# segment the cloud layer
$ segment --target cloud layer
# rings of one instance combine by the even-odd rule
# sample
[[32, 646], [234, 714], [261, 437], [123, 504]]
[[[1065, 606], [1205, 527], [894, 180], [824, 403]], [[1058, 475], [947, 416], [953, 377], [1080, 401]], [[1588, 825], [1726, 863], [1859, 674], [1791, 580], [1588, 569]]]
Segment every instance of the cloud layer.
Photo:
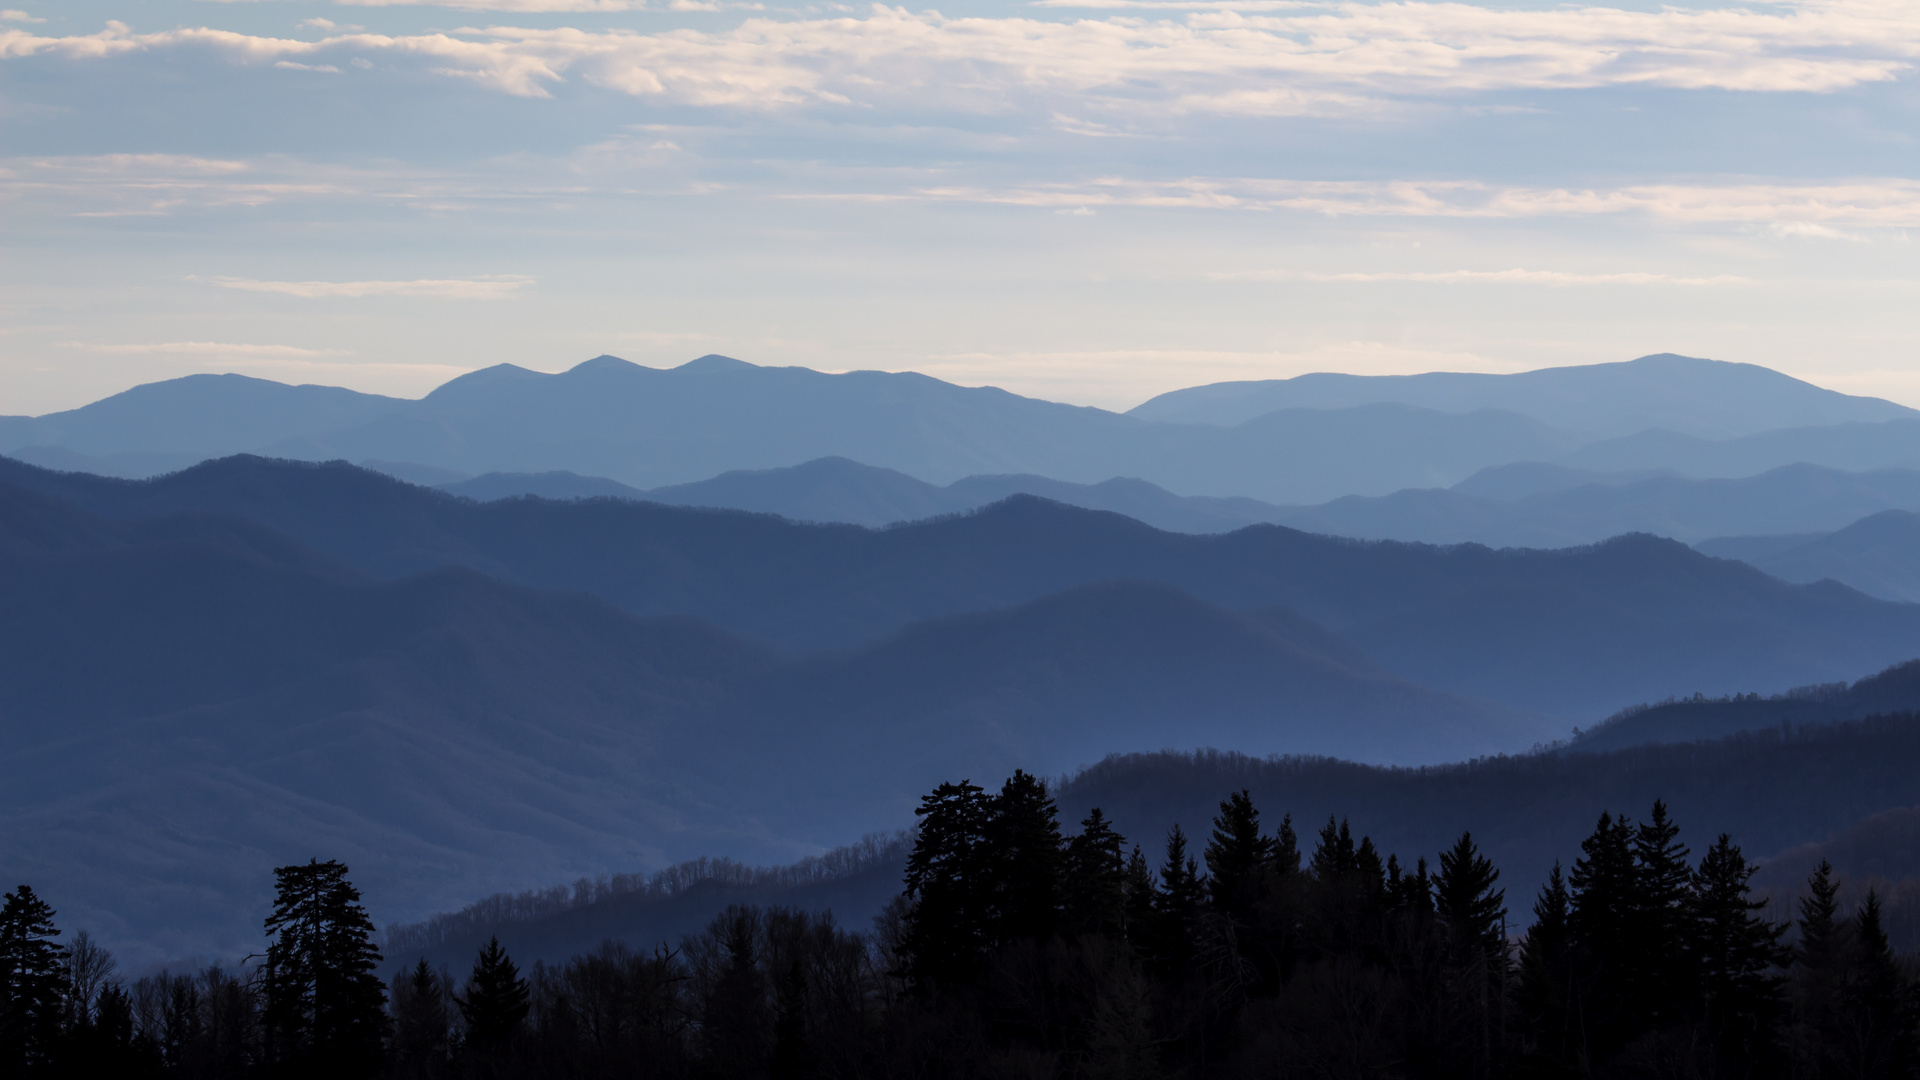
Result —
[[[1920, 7], [1895, 0], [1810, 0], [1776, 12], [1735, 9], [1639, 11], [1597, 7], [1515, 12], [1459, 3], [1332, 4], [1263, 12], [1264, 4], [1214, 4], [1149, 18], [1131, 12], [1055, 21], [1021, 17], [959, 18], [876, 5], [865, 17], [785, 19], [754, 17], [726, 30], [633, 31], [497, 27], [405, 36], [348, 32], [309, 42], [202, 28], [139, 34], [118, 22], [93, 35], [45, 36], [23, 29], [0, 29], [0, 58], [52, 55], [98, 60], [144, 51], [207, 48], [235, 63], [338, 67], [349, 60], [410, 64], [519, 96], [541, 97], [571, 77], [620, 93], [690, 105], [764, 108], [814, 104], [1002, 110], [1070, 99], [1140, 114], [1308, 115], [1364, 111], [1392, 99], [1476, 93], [1637, 86], [1758, 92], [1829, 92], [1897, 78], [1920, 53]], [[519, 11], [575, 10], [621, 0], [473, 0], [474, 9]]]

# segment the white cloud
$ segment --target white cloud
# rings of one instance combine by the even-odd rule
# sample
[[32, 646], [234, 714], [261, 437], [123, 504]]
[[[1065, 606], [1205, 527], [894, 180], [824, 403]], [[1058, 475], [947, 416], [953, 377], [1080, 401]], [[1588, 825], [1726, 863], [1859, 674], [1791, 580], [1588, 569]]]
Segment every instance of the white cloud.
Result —
[[[93, 36], [42, 37], [23, 30], [0, 30], [0, 58], [48, 53], [86, 59], [189, 46], [212, 49], [239, 63], [302, 62], [313, 56], [377, 54], [520, 96], [547, 96], [547, 85], [572, 77], [621, 93], [698, 105], [763, 107], [802, 104], [932, 105], [996, 110], [1065, 98], [1081, 102], [1069, 115], [1103, 108], [1126, 115], [1194, 113], [1299, 115], [1361, 112], [1397, 98], [1510, 90], [1548, 90], [1630, 85], [1768, 92], [1828, 92], [1896, 78], [1920, 55], [1920, 7], [1900, 0], [1805, 0], [1782, 10], [1666, 9], [1651, 12], [1599, 7], [1511, 10], [1448, 2], [1339, 3], [1292, 9], [1216, 3], [1153, 20], [1130, 13], [1062, 22], [1022, 18], [959, 18], [876, 5], [864, 18], [748, 19], [729, 29], [658, 31], [498, 28], [405, 36], [353, 33], [310, 43], [200, 28], [137, 35], [117, 21]], [[605, 11], [638, 9], [641, 0], [461, 0], [457, 6], [490, 11]]]
[[1788, 221], [1772, 223], [1768, 228], [1775, 236], [1839, 240], [1853, 242], [1867, 242], [1865, 238], [1810, 221]]
[[281, 69], [337, 74], [341, 73], [338, 67], [331, 65], [311, 65], [290, 61], [277, 61], [274, 66]]
[[1212, 280], [1299, 281], [1321, 283], [1374, 283], [1397, 282], [1445, 284], [1514, 284], [1555, 286], [1596, 285], [1683, 285], [1693, 286], [1743, 284], [1750, 279], [1733, 275], [1684, 276], [1650, 272], [1584, 273], [1519, 269], [1495, 271], [1462, 270], [1440, 271], [1348, 272], [1320, 272], [1289, 270], [1268, 270], [1209, 274]]
[[397, 6], [429, 6], [471, 11], [489, 11], [519, 13], [618, 13], [643, 10], [647, 7], [645, 0], [333, 0], [344, 6], [378, 7]]
[[14, 9], [0, 10], [0, 21], [33, 24], [45, 23], [47, 19], [35, 17], [25, 11]]
[[312, 17], [299, 22], [296, 27], [300, 29], [314, 29], [324, 31], [356, 31], [363, 30], [364, 26], [339, 24], [322, 17]]
[[213, 278], [210, 283], [229, 289], [278, 294], [302, 298], [355, 298], [377, 296], [466, 299], [497, 299], [511, 296], [518, 290], [535, 282], [531, 277], [512, 275], [464, 279], [435, 279], [331, 282], [325, 281], [269, 281], [235, 278]]

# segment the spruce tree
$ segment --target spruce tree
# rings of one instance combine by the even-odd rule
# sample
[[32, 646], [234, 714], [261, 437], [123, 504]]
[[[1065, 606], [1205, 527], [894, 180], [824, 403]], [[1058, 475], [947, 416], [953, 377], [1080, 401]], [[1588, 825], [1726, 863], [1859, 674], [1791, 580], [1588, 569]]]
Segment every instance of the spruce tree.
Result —
[[990, 867], [988, 874], [990, 905], [988, 936], [996, 945], [1024, 940], [1043, 941], [1057, 932], [1061, 907], [1064, 855], [1056, 805], [1041, 780], [1017, 770], [990, 805], [986, 834]]
[[1871, 887], [1852, 921], [1852, 932], [1846, 946], [1842, 1025], [1849, 1035], [1848, 1075], [1907, 1077], [1915, 1060], [1915, 1033], [1909, 1008], [1911, 989], [1902, 977], [1884, 926], [1882, 908], [1876, 891]]
[[1470, 833], [1463, 833], [1454, 846], [1439, 856], [1440, 870], [1433, 891], [1435, 909], [1447, 926], [1452, 958], [1457, 965], [1480, 967], [1495, 984], [1501, 983], [1506, 961], [1504, 890], [1496, 887], [1500, 872], [1473, 844]]
[[1774, 924], [1761, 915], [1768, 902], [1750, 897], [1750, 881], [1756, 869], [1724, 832], [1702, 858], [1694, 877], [1692, 923], [1696, 934], [1694, 947], [1705, 1019], [1709, 1035], [1724, 1058], [1750, 1067], [1770, 1057], [1775, 1026], [1780, 1013], [1782, 977], [1775, 971], [1788, 957], [1779, 940], [1788, 927]]
[[1258, 813], [1247, 790], [1243, 789], [1221, 802], [1213, 824], [1212, 835], [1204, 854], [1213, 909], [1242, 926], [1251, 923], [1261, 889], [1261, 878], [1268, 868], [1270, 841], [1261, 835]]
[[721, 1077], [751, 1077], [763, 1074], [769, 1062], [771, 1027], [766, 986], [757, 962], [758, 911], [734, 904], [721, 916], [724, 963], [703, 1005], [700, 1030], [708, 1062]]
[[1269, 863], [1277, 876], [1284, 880], [1301, 873], [1301, 859], [1296, 832], [1292, 824], [1291, 815], [1286, 814], [1270, 842]]
[[1673, 1027], [1692, 1020], [1699, 997], [1692, 887], [1693, 881], [1688, 848], [1679, 841], [1679, 827], [1670, 819], [1664, 801], [1655, 800], [1648, 818], [1637, 827], [1634, 837], [1634, 901], [1629, 930], [1636, 947], [1630, 955], [1629, 993], [1635, 1004], [1636, 1024], [1650, 1031]]
[[1128, 885], [1124, 838], [1114, 830], [1097, 806], [1082, 823], [1081, 832], [1068, 841], [1064, 859], [1063, 906], [1064, 929], [1073, 934], [1120, 934], [1126, 923], [1127, 889]]
[[0, 909], [0, 1075], [18, 1076], [44, 1069], [60, 1042], [69, 986], [65, 950], [53, 941], [60, 934], [53, 922], [54, 910], [25, 884], [6, 894]]
[[1848, 928], [1840, 915], [1837, 898], [1840, 885], [1829, 862], [1823, 859], [1807, 881], [1807, 894], [1799, 900], [1798, 939], [1793, 950], [1792, 996], [1795, 1008], [1794, 1042], [1801, 1069], [1815, 1076], [1844, 1071], [1848, 1021], [1844, 998]]
[[1580, 1040], [1576, 1023], [1578, 999], [1570, 923], [1571, 899], [1560, 864], [1556, 861], [1533, 907], [1533, 923], [1523, 939], [1519, 953], [1516, 998], [1524, 1028], [1530, 1034], [1534, 1052], [1563, 1069], [1574, 1061]]
[[1186, 971], [1196, 948], [1199, 923], [1205, 901], [1206, 885], [1199, 872], [1198, 861], [1187, 854], [1187, 838], [1177, 823], [1168, 832], [1165, 857], [1160, 871], [1161, 889], [1157, 899], [1155, 945], [1153, 952], [1166, 975], [1178, 977]]
[[777, 988], [773, 1040], [768, 1073], [771, 1080], [803, 1080], [818, 1073], [808, 1038], [807, 1021], [807, 981], [799, 959], [795, 959], [789, 965]]
[[1143, 955], [1150, 953], [1155, 946], [1156, 913], [1160, 905], [1159, 894], [1150, 865], [1140, 847], [1135, 844], [1127, 861], [1125, 875], [1124, 931], [1137, 952]]
[[920, 820], [916, 842], [908, 861], [904, 892], [909, 902], [902, 948], [908, 969], [904, 974], [922, 991], [969, 980], [976, 972], [987, 943], [993, 869], [987, 834], [992, 803], [981, 788], [965, 781], [958, 784], [944, 783], [924, 798], [916, 813]]
[[396, 1070], [400, 1075], [426, 1079], [443, 1075], [451, 1056], [451, 1014], [443, 981], [422, 957], [411, 970], [404, 970], [394, 977], [391, 997], [394, 1027], [394, 1055]]
[[1579, 1004], [1586, 1049], [1599, 1058], [1608, 1057], [1636, 1033], [1633, 1021], [1634, 1003], [1631, 997], [1632, 953], [1638, 947], [1635, 936], [1639, 894], [1632, 844], [1633, 830], [1627, 819], [1602, 812], [1593, 833], [1582, 843], [1582, 853], [1569, 874], [1570, 896], [1568, 923], [1582, 992]]
[[463, 993], [455, 999], [463, 1020], [468, 1044], [492, 1051], [511, 1044], [521, 1032], [530, 1010], [530, 986], [494, 935], [479, 952]]
[[270, 1055], [287, 1073], [342, 1078], [369, 1076], [380, 1067], [386, 1030], [385, 987], [375, 973], [380, 955], [372, 940], [374, 928], [342, 863], [312, 861], [276, 869], [276, 900], [264, 926], [270, 939], [262, 974]]

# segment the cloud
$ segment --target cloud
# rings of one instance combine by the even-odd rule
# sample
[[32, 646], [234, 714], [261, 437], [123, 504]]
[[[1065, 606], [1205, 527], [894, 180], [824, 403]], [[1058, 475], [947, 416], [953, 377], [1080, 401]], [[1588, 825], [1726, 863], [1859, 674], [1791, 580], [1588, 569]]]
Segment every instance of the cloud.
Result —
[[[1805, 0], [1779, 10], [1573, 7], [1529, 11], [1437, 2], [1339, 3], [1296, 8], [1214, 3], [1153, 19], [1130, 13], [1063, 21], [1010, 17], [955, 17], [876, 5], [862, 18], [747, 19], [728, 29], [657, 31], [498, 27], [406, 36], [352, 33], [310, 42], [199, 28], [137, 35], [117, 21], [93, 36], [42, 37], [17, 28], [0, 31], [0, 58], [45, 54], [101, 59], [136, 51], [199, 47], [244, 64], [376, 55], [520, 96], [549, 97], [549, 85], [572, 78], [618, 93], [702, 106], [903, 105], [997, 110], [1030, 106], [1081, 118], [1103, 109], [1127, 119], [1153, 114], [1312, 115], [1364, 113], [1396, 100], [1500, 91], [1642, 86], [1752, 92], [1831, 92], [1896, 78], [1920, 55], [1920, 7], [1897, 0]], [[631, 10], [641, 0], [460, 0], [459, 6], [488, 11]]]
[[1218, 273], [1207, 275], [1215, 281], [1297, 281], [1321, 283], [1373, 283], [1396, 282], [1446, 284], [1514, 284], [1555, 286], [1596, 285], [1722, 285], [1747, 283], [1750, 279], [1729, 275], [1702, 277], [1648, 272], [1588, 273], [1511, 269], [1496, 271], [1457, 270], [1432, 272], [1323, 272], [1276, 270]]
[[277, 61], [274, 66], [281, 69], [337, 74], [341, 74], [341, 69], [333, 65], [311, 65], [290, 61]]
[[117, 344], [68, 341], [56, 343], [61, 346], [108, 354], [144, 354], [200, 356], [214, 358], [305, 359], [329, 356], [353, 355], [351, 350], [329, 349], [314, 349], [285, 345], [208, 342], [184, 342]]
[[378, 296], [466, 299], [496, 299], [512, 296], [517, 290], [534, 283], [534, 278], [514, 275], [504, 275], [467, 279], [435, 279], [331, 282], [323, 281], [269, 281], [235, 278], [213, 278], [211, 283], [224, 288], [305, 298], [356, 298]]
[[1780, 225], [1795, 235], [1817, 235], [1794, 223], [1881, 228], [1920, 228], [1920, 180], [1877, 178], [1821, 184], [1659, 184], [1587, 189], [1504, 186], [1475, 181], [1305, 181], [1207, 178], [1149, 181], [1107, 176], [1084, 182], [1025, 185], [1007, 188], [947, 187], [925, 188], [908, 195], [896, 193], [799, 196], [813, 198], [869, 198], [991, 203], [1048, 208], [1095, 206], [1306, 212], [1333, 217], [1471, 218], [1502, 219], [1636, 215], [1687, 223]]
[[33, 24], [45, 23], [47, 19], [35, 17], [24, 11], [13, 9], [0, 10], [0, 21]]
[[378, 7], [397, 6], [429, 6], [471, 11], [489, 11], [519, 13], [618, 13], [644, 10], [647, 6], [645, 0], [333, 0], [344, 6]]
[[1828, 226], [1809, 221], [1774, 222], [1769, 229], [1775, 236], [1840, 240], [1852, 242], [1866, 242], [1866, 238], [1844, 232]]
[[313, 17], [299, 22], [296, 27], [302, 29], [313, 29], [332, 32], [337, 30], [352, 31], [364, 30], [364, 26], [338, 24], [328, 19], [320, 17]]

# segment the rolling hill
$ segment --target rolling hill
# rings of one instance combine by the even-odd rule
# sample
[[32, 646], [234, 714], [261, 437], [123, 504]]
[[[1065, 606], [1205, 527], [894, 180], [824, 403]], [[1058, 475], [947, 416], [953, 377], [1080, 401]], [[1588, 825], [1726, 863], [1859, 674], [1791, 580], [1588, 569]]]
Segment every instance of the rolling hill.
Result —
[[1786, 581], [1805, 582], [1829, 579], [1840, 581], [1867, 594], [1891, 600], [1920, 602], [1920, 515], [1907, 510], [1885, 510], [1824, 535], [1722, 537], [1694, 545], [1703, 552], [1746, 561]]

